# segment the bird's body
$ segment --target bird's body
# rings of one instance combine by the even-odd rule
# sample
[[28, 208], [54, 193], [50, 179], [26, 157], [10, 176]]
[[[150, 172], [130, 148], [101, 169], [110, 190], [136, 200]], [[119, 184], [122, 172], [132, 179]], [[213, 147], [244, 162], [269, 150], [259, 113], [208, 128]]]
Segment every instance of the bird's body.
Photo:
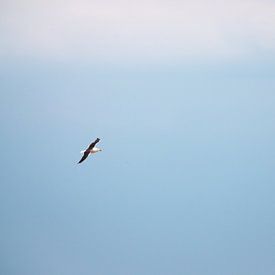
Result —
[[90, 154], [94, 154], [100, 151], [101, 151], [103, 150], [94, 146], [101, 140], [98, 137], [94, 142], [90, 144], [88, 148], [85, 150], [84, 150], [80, 152], [84, 154], [83, 155], [81, 159], [78, 163], [80, 163], [84, 161]]
[[93, 149], [89, 150], [89, 149], [83, 150], [79, 153], [84, 153], [88, 150], [89, 152], [89, 154], [93, 154], [98, 152], [101, 151], [102, 151], [102, 149], [95, 147]]

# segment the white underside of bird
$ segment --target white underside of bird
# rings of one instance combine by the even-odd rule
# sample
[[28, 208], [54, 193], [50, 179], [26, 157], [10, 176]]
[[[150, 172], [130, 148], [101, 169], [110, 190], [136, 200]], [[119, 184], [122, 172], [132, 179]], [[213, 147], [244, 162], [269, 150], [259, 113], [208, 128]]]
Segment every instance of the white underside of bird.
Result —
[[[89, 150], [89, 154], [92, 154], [102, 151], [102, 149], [95, 147], [91, 150]], [[85, 150], [80, 151], [81, 154], [84, 154], [85, 153], [87, 149]]]

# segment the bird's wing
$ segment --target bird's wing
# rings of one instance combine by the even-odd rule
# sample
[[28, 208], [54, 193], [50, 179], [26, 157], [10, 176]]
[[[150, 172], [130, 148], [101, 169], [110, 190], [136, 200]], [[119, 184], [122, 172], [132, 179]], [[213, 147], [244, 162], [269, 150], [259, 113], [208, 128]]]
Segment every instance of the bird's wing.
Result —
[[94, 147], [100, 140], [98, 137], [94, 142], [89, 145], [88, 149], [90, 149], [90, 150], [94, 148]]
[[84, 161], [88, 156], [89, 155], [89, 151], [85, 151], [84, 154], [78, 163], [78, 164]]

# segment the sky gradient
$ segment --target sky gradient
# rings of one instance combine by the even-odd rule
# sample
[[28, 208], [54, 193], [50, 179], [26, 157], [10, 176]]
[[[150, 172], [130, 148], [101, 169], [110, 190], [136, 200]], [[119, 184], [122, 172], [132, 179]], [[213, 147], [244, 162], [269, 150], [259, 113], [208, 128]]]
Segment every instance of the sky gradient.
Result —
[[[136, 1], [130, 4], [125, 1], [18, 1], [2, 1], [0, 31], [3, 41], [0, 45], [0, 120], [1, 124], [0, 245], [0, 274], [11, 275], [75, 275], [136, 275], [245, 275], [275, 275], [274, 201], [275, 127], [275, 25], [273, 1], [225, 1], [221, 4], [214, 1]], [[104, 150], [79, 165], [80, 153], [96, 136], [102, 139], [98, 146]]]

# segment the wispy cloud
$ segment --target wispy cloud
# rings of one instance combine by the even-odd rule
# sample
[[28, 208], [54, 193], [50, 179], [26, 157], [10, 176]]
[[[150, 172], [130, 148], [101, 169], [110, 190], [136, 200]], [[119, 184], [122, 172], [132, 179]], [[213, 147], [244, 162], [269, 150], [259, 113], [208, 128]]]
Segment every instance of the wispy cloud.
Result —
[[6, 0], [6, 3], [2, 3], [0, 32], [1, 36], [0, 55], [6, 57], [23, 56], [60, 59], [120, 60], [149, 60], [219, 58], [229, 59], [257, 55], [275, 53], [275, 2], [267, 0], [230, 0], [220, 1], [208, 0], [182, 1], [154, 0], [128, 1], [124, 0], [116, 1], [89, 1], [82, 0], [56, 1]]

